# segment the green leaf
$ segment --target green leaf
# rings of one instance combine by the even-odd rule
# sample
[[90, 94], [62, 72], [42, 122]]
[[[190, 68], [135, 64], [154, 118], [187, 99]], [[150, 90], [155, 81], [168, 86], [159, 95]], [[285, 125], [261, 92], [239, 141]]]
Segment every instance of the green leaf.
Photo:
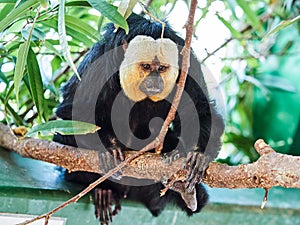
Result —
[[20, 84], [22, 80], [24, 74], [25, 64], [28, 53], [28, 45], [25, 44], [27, 43], [24, 43], [20, 44], [18, 52], [17, 59], [15, 67], [14, 76], [14, 81], [15, 93], [17, 102], [19, 102], [19, 96], [18, 98]]
[[234, 0], [227, 0], [226, 2], [228, 5], [229, 9], [230, 9], [233, 16], [235, 20], [238, 20], [238, 18], [235, 11], [236, 4]]
[[80, 81], [80, 77], [76, 67], [72, 60], [70, 50], [68, 45], [65, 25], [65, 10], [64, 12], [65, 4], [65, 0], [61, 0], [60, 2], [58, 16], [58, 31], [60, 43], [62, 48], [62, 52], [67, 62], [74, 72]]
[[5, 106], [5, 112], [7, 112], [13, 117], [14, 121], [16, 124], [17, 125], [23, 125], [23, 121], [21, 117], [17, 114], [13, 108], [14, 107], [12, 107], [7, 103], [5, 103], [5, 100], [0, 96], [1, 103], [2, 102]]
[[259, 19], [256, 15], [256, 14], [249, 6], [249, 2], [244, 0], [236, 0], [237, 4], [241, 7], [247, 18], [252, 27], [258, 31], [261, 32], [263, 31], [263, 28], [261, 23]]
[[[69, 41], [68, 44], [69, 46], [73, 44], [74, 45], [79, 46], [79, 43], [75, 44], [77, 42], [82, 42], [84, 46], [91, 46], [95, 43], [92, 41], [86, 36], [80, 33], [79, 33], [73, 29], [67, 26], [66, 29], [67, 35], [69, 35], [72, 37], [72, 41]], [[55, 17], [50, 20], [46, 21], [43, 21], [42, 24], [48, 27], [50, 27], [56, 30], [57, 29], [58, 19]], [[54, 42], [56, 41], [52, 40], [49, 39], [46, 41], [50, 42]], [[59, 45], [58, 43], [57, 45]], [[60, 53], [59, 54], [60, 56]]]
[[52, 71], [55, 71], [62, 68], [61, 67], [62, 60], [59, 56], [55, 56], [52, 60], [51, 63]]
[[19, 30], [22, 30], [24, 26], [24, 20], [17, 20], [13, 23], [5, 30], [7, 34], [9, 33], [13, 33], [17, 34], [21, 31]]
[[40, 5], [44, 8], [47, 9], [48, 5], [48, 0], [38, 0], [40, 1]]
[[97, 126], [92, 124], [78, 121], [64, 120], [56, 120], [54, 121], [50, 121], [46, 123], [40, 124], [36, 126], [35, 126], [24, 136], [27, 137], [35, 137], [39, 135], [39, 134], [43, 136], [49, 136], [54, 134], [57, 133], [64, 135], [74, 135], [83, 134], [94, 133], [100, 129], [101, 128]]
[[40, 71], [38, 62], [35, 55], [34, 51], [30, 48], [28, 53], [27, 62], [27, 69], [29, 77], [29, 81], [31, 93], [34, 103], [36, 106], [38, 114], [40, 118], [41, 119], [44, 114], [44, 109], [43, 105], [45, 100], [44, 97], [44, 92], [41, 74]]
[[[6, 48], [1, 42], [0, 44], [0, 53], [2, 54], [6, 52]], [[1, 66], [2, 66], [2, 65], [1, 64]]]
[[2, 21], [9, 13], [10, 12], [13, 10], [14, 6], [14, 4], [7, 4], [1, 9], [0, 14], [0, 21]]
[[235, 39], [240, 39], [242, 36], [243, 35], [234, 28], [233, 27], [229, 22], [224, 19], [224, 18], [217, 14], [218, 19], [228, 28], [232, 35], [232, 37], [237, 38]]
[[281, 22], [270, 31], [266, 34], [264, 38], [268, 38], [271, 35], [276, 33], [290, 25], [299, 21], [300, 21], [300, 15], [290, 20], [281, 21]]
[[29, 33], [28, 36], [28, 38], [24, 43], [20, 44], [18, 54], [16, 63], [15, 67], [14, 76], [14, 81], [15, 91], [17, 103], [20, 102], [17, 100], [19, 100], [18, 96], [19, 94], [19, 90], [20, 84], [24, 74], [25, 64], [28, 53], [30, 42], [34, 26], [39, 13], [37, 12], [33, 23]]
[[262, 82], [254, 77], [246, 75], [245, 78], [245, 80], [251, 83], [260, 89], [265, 96], [268, 96], [269, 92], [269, 91], [262, 83]]
[[66, 26], [67, 26], [84, 35], [88, 37], [92, 38], [96, 41], [100, 40], [99, 39], [99, 32], [95, 29], [86, 23], [80, 20], [78, 20], [78, 18], [71, 16], [67, 16], [66, 14], [65, 18]]
[[7, 103], [8, 105], [9, 98], [13, 92], [14, 90], [14, 84], [12, 84], [10, 88], [8, 90], [4, 100], [4, 105], [6, 108]]
[[59, 56], [62, 54], [54, 47], [54, 43], [53, 45], [52, 40], [46, 39], [43, 44], [44, 47], [48, 50], [49, 50], [55, 54], [55, 55]]
[[104, 23], [105, 17], [102, 15], [101, 15], [98, 20], [98, 27], [97, 25], [99, 32], [101, 30]]
[[[8, 85], [9, 82], [7, 78], [4, 73], [0, 70], [0, 81], [3, 82]], [[1, 67], [3, 65], [0, 65], [0, 69]]]
[[120, 3], [119, 8], [118, 6], [118, 11], [126, 20], [130, 15], [131, 14], [134, 7], [138, 1], [139, 0], [122, 0]]
[[[118, 11], [126, 20], [129, 17], [132, 12], [133, 9], [137, 2], [137, 0], [122, 0], [120, 3], [119, 8], [118, 6]], [[117, 24], [115, 24], [115, 28], [118, 29], [119, 27], [119, 25]]]
[[68, 2], [67, 1], [66, 6], [80, 6], [87, 7], [91, 7], [91, 5], [86, 1], [77, 0], [75, 1]]
[[[31, 39], [33, 41], [44, 40], [46, 35], [45, 34], [43, 31], [37, 28], [33, 28]], [[21, 33], [24, 39], [27, 40], [28, 40], [29, 35], [30, 31], [32, 28], [32, 26], [27, 26], [27, 27], [21, 30]]]
[[289, 80], [283, 77], [269, 75], [265, 75], [263, 76], [259, 76], [258, 79], [264, 86], [274, 89], [291, 93], [299, 93], [299, 91], [295, 85]]
[[124, 17], [118, 12], [116, 7], [108, 3], [104, 0], [88, 0], [92, 7], [99, 11], [102, 15], [106, 17], [115, 24], [119, 25], [119, 26], [125, 30], [126, 34], [128, 34], [129, 30], [128, 24], [127, 23]]
[[28, 0], [13, 10], [4, 18], [3, 19], [0, 24], [0, 32], [1, 32], [14, 22], [14, 21], [18, 19], [26, 13], [31, 10], [37, 6], [38, 6], [39, 2], [38, 0]]

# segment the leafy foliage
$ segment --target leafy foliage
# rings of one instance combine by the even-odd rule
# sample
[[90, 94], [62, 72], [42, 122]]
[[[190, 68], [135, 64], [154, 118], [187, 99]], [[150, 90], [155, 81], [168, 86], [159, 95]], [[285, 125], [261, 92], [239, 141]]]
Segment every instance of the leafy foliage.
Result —
[[36, 137], [40, 135], [43, 136], [51, 136], [57, 133], [64, 135], [77, 134], [84, 134], [91, 133], [95, 132], [100, 129], [98, 126], [83, 122], [78, 121], [62, 120], [64, 121], [57, 120], [56, 121], [52, 121], [34, 126], [25, 136], [28, 137]]
[[[217, 50], [213, 53], [222, 59], [222, 78], [220, 82], [226, 91], [227, 119], [226, 133], [224, 139], [226, 148], [231, 154], [224, 160], [228, 163], [235, 163], [251, 161], [257, 157], [252, 148], [254, 140], [262, 136], [275, 147], [283, 144], [282, 151], [288, 152], [297, 128], [300, 110], [299, 86], [300, 80], [295, 77], [297, 63], [299, 59], [299, 20], [300, 2], [292, 0], [264, 1], [231, 0], [225, 1], [214, 1], [210, 0], [200, 4], [196, 16], [195, 31], [199, 28], [208, 15], [214, 13], [216, 17], [230, 32], [231, 36], [220, 49], [226, 54], [219, 56]], [[55, 108], [59, 101], [59, 88], [76, 70], [72, 63], [78, 64], [82, 57], [96, 41], [101, 40], [101, 28], [110, 20], [118, 27], [128, 30], [126, 19], [135, 4], [135, 10], [139, 11], [141, 4], [134, 0], [112, 1], [70, 0], [64, 1], [26, 0], [0, 0], [0, 121], [14, 125], [24, 125], [28, 127], [54, 119]], [[189, 1], [165, 0], [161, 1], [148, 1], [150, 13], [160, 18], [169, 17], [180, 3]], [[273, 123], [282, 131], [275, 135], [270, 130], [261, 128], [268, 127], [269, 123]], [[284, 120], [292, 123], [288, 128], [281, 118], [284, 113]], [[267, 113], [278, 119], [274, 120], [267, 119]], [[222, 10], [215, 9], [216, 3], [222, 6]], [[284, 101], [292, 105], [283, 105]], [[289, 107], [290, 111], [281, 107]], [[48, 131], [54, 131], [52, 126]]]
[[[227, 130], [224, 139], [230, 153], [225, 162], [232, 163], [248, 162], [256, 160], [257, 156], [252, 146], [256, 139], [263, 138], [276, 149], [288, 154], [291, 144], [296, 141], [296, 131], [300, 113], [300, 79], [293, 67], [296, 67], [295, 61], [299, 60], [299, 18], [300, 5], [298, 1], [238, 1], [229, 1], [225, 3], [230, 11], [230, 17], [228, 11], [218, 14], [219, 19], [229, 30], [232, 38], [226, 46], [226, 53], [223, 57], [223, 83], [226, 91], [227, 109]], [[240, 7], [244, 14], [236, 15]], [[222, 15], [226, 15], [226, 20], [222, 17]], [[290, 64], [290, 68], [287, 68], [286, 64]]]

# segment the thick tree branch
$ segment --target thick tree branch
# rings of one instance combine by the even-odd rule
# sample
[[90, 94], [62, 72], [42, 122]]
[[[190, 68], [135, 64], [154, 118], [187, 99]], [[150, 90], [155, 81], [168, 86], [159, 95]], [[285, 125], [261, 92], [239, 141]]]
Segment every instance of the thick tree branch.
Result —
[[212, 187], [241, 188], [260, 188], [269, 189], [275, 186], [280, 186], [288, 188], [300, 188], [300, 170], [294, 168], [300, 168], [300, 157], [299, 157], [277, 153], [262, 140], [258, 139], [254, 145], [256, 151], [260, 154], [260, 158], [254, 163], [235, 166], [229, 166], [217, 163], [211, 163], [206, 172], [204, 180], [205, 183]]
[[[258, 140], [255, 144], [255, 148], [261, 156], [255, 163], [233, 166], [217, 163], [211, 163], [206, 172], [203, 182], [212, 187], [225, 188], [263, 188], [268, 189], [274, 186], [279, 186], [291, 188], [300, 188], [300, 170], [294, 169], [300, 167], [300, 157], [298, 157], [277, 153], [269, 146], [265, 144], [263, 140]], [[93, 150], [81, 149], [63, 145], [58, 143], [42, 140], [30, 138], [19, 140], [16, 136], [12, 134], [7, 126], [0, 124], [0, 145], [16, 152], [23, 156], [49, 162], [63, 167], [71, 171], [86, 171], [100, 173], [98, 152]], [[145, 153], [133, 160], [122, 171], [123, 176], [159, 180], [165, 176], [171, 177], [179, 171], [183, 171], [182, 176], [187, 172], [181, 169], [185, 158], [180, 158], [173, 161], [169, 158], [165, 159], [157, 154], [149, 153]], [[132, 157], [136, 152], [127, 151], [126, 158]]]

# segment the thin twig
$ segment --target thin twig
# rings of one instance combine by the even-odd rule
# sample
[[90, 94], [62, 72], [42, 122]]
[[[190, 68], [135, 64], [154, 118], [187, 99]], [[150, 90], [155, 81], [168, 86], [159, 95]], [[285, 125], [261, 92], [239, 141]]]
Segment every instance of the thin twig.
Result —
[[184, 88], [190, 63], [190, 50], [193, 31], [193, 27], [194, 17], [196, 9], [197, 4], [197, 0], [193, 0], [191, 3], [188, 19], [188, 20], [185, 26], [186, 30], [186, 35], [185, 44], [181, 53], [183, 57], [182, 60], [182, 67], [180, 76], [179, 80], [177, 84], [177, 89], [173, 100], [172, 105], [166, 119], [165, 120], [161, 130], [157, 138], [160, 140], [160, 145], [156, 149], [156, 153], [160, 154], [162, 149], [163, 143], [163, 141], [168, 130], [170, 123], [174, 120], [175, 116]]
[[47, 222], [47, 217], [50, 217], [55, 213], [61, 209], [72, 203], [76, 202], [82, 197], [88, 193], [92, 190], [98, 185], [107, 179], [112, 175], [120, 170], [127, 165], [134, 159], [142, 155], [149, 150], [154, 148], [155, 144], [155, 141], [146, 146], [135, 154], [129, 157], [125, 160], [112, 169], [102, 176], [99, 179], [92, 183], [86, 188], [78, 194], [67, 201], [58, 206], [50, 211], [44, 214], [19, 224], [17, 225], [26, 225], [35, 221], [45, 218]]
[[[202, 61], [201, 59], [201, 63], [203, 63], [209, 58], [216, 53], [221, 49], [227, 45], [227, 44], [233, 40], [235, 39], [232, 37], [231, 37], [228, 39], [218, 47], [216, 49], [209, 53], [207, 51], [207, 55]], [[250, 30], [252, 27], [251, 25], [247, 25], [247, 26], [239, 32], [242, 34]], [[267, 19], [271, 17], [271, 14], [268, 14], [264, 16], [260, 19], [261, 22], [265, 22]]]
[[164, 33], [165, 25], [166, 25], [165, 22], [164, 22], [160, 20], [154, 16], [149, 12], [148, 13], [147, 7], [148, 6], [146, 6], [141, 2], [139, 2], [143, 9], [143, 12], [155, 21], [160, 23], [162, 26], [161, 37], [161, 41], [162, 41]]
[[194, 16], [197, 4], [197, 0], [193, 0], [191, 3], [190, 11], [187, 23], [186, 24], [186, 36], [185, 45], [182, 52], [183, 57], [182, 64], [182, 68], [179, 81], [177, 87], [176, 93], [170, 110], [159, 134], [157, 138], [142, 149], [128, 158], [117, 166], [109, 171], [96, 181], [91, 184], [85, 189], [81, 192], [72, 198], [47, 213], [28, 221], [20, 224], [25, 225], [33, 222], [42, 218], [46, 218], [46, 223], [53, 214], [71, 203], [76, 202], [83, 196], [89, 192], [98, 185], [115, 173], [127, 165], [133, 160], [138, 157], [142, 155], [146, 152], [152, 149], [158, 149], [157, 153], [160, 153], [169, 126], [175, 117], [176, 111], [180, 101], [183, 92], [186, 79], [189, 67], [190, 53], [190, 49], [192, 37], [193, 29]]
[[[59, 72], [53, 79], [53, 83], [54, 83], [63, 75], [67, 73], [70, 68], [70, 67], [68, 64], [64, 69]], [[75, 63], [77, 63], [79, 60], [89, 49], [86, 49], [80, 52], [79, 53], [73, 61]]]

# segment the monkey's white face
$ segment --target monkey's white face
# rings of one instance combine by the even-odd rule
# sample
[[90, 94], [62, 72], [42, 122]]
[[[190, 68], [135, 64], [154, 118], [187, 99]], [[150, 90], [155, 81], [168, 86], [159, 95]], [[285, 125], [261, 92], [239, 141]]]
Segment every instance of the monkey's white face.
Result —
[[120, 82], [126, 96], [130, 99], [136, 102], [140, 101], [148, 97], [154, 102], [162, 100], [166, 98], [170, 94], [174, 87], [178, 76], [178, 50], [176, 44], [169, 39], [162, 39], [154, 40], [152, 37], [139, 35], [135, 37], [128, 45], [125, 54], [124, 59], [120, 67]]

